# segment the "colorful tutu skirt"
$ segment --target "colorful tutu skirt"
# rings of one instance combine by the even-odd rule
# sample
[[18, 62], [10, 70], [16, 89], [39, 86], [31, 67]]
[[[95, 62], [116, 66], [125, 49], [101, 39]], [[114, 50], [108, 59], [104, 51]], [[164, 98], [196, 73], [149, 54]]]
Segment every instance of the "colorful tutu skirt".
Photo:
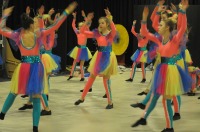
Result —
[[92, 55], [89, 49], [85, 46], [77, 45], [79, 46], [77, 46], [68, 53], [69, 56], [75, 60], [80, 61], [87, 61], [92, 58]]
[[188, 49], [185, 49], [183, 52], [183, 57], [186, 63], [188, 64], [192, 64], [193, 62], [191, 58], [191, 57], [190, 53]]
[[102, 47], [98, 47], [98, 51], [96, 51], [91, 61], [90, 60], [90, 64], [88, 70], [91, 73], [89, 74], [98, 75], [107, 76], [114, 75], [118, 73], [117, 61], [116, 56], [112, 51], [112, 47], [110, 46], [100, 46]]
[[148, 61], [149, 56], [148, 58], [148, 52], [146, 48], [147, 47], [145, 47], [137, 49], [135, 53], [131, 56], [131, 60], [134, 62], [138, 63], [142, 62], [145, 63], [149, 62]]
[[22, 56], [22, 63], [19, 64], [16, 68], [13, 74], [11, 81], [11, 93], [18, 94], [27, 94], [29, 95], [40, 94], [44, 93], [44, 88], [47, 86], [45, 86], [47, 83], [45, 79], [45, 72], [44, 67], [40, 60], [40, 57], [38, 56]]
[[192, 80], [188, 73], [183, 70], [180, 66], [176, 65], [176, 59], [175, 61], [174, 57], [170, 58], [162, 57], [161, 59], [161, 63], [156, 67], [151, 88], [154, 93], [157, 94], [162, 95], [166, 98], [172, 99], [171, 98], [174, 96], [180, 95], [190, 90], [192, 84]]
[[45, 70], [47, 74], [51, 74], [54, 69], [55, 71], [58, 67], [58, 66], [53, 57], [53, 53], [52, 55], [51, 50], [43, 50], [45, 51], [41, 51], [41, 60], [44, 66]]
[[176, 55], [174, 56], [176, 60], [176, 64], [180, 67], [185, 71], [187, 71], [186, 66], [184, 62], [184, 60], [181, 54]]

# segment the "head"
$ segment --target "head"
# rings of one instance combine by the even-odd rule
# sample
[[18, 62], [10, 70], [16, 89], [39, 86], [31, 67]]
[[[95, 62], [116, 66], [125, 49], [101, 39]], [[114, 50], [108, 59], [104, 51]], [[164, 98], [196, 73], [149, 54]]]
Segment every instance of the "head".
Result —
[[34, 31], [34, 20], [25, 13], [24, 12], [21, 16], [21, 25], [25, 30], [29, 30]]
[[40, 8], [37, 9], [37, 14], [41, 15], [44, 14], [45, 9], [44, 5], [41, 5]]
[[172, 19], [165, 19], [167, 20], [162, 20], [159, 25], [158, 32], [159, 34], [163, 35], [167, 33], [171, 33], [175, 28], [176, 24]]
[[165, 20], [169, 18], [170, 17], [172, 17], [172, 12], [169, 10], [165, 10], [165, 11], [161, 13], [161, 20]]
[[98, 27], [99, 31], [100, 31], [110, 30], [110, 24], [109, 19], [105, 17], [101, 17], [100, 19], [99, 17], [99, 26]]

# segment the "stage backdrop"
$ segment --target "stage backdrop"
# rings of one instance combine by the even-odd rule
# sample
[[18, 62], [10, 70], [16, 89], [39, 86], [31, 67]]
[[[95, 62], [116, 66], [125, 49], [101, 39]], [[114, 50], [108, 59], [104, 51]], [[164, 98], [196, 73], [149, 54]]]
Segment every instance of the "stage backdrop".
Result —
[[[128, 48], [124, 54], [125, 56], [125, 62], [129, 67], [132, 63], [130, 57], [137, 48], [137, 40], [131, 32], [132, 22], [135, 18], [137, 20], [136, 31], [138, 32], [140, 28], [140, 22], [144, 5], [149, 5], [151, 13], [155, 6], [156, 2], [155, 0], [76, 0], [79, 4], [76, 10], [77, 14], [77, 22], [83, 21], [83, 18], [81, 16], [81, 10], [85, 10], [86, 13], [93, 11], [95, 15], [91, 28], [92, 30], [98, 26], [98, 18], [105, 15], [103, 9], [109, 8], [113, 16], [114, 21], [116, 24], [120, 24], [126, 27], [127, 31], [128, 29], [130, 39]], [[54, 8], [58, 12], [62, 12], [65, 8], [73, 0], [10, 0], [9, 6], [15, 5], [15, 8], [12, 14], [8, 19], [7, 26], [13, 29], [16, 29], [20, 27], [20, 16], [25, 10], [26, 6], [31, 6], [31, 17], [36, 13], [36, 9], [43, 5], [45, 6], [46, 14], [50, 8]], [[73, 60], [66, 55], [75, 45], [76, 47], [77, 42], [75, 34], [72, 29], [71, 25], [73, 17], [69, 16], [59, 29], [58, 32], [58, 43], [57, 47], [53, 49], [53, 53], [58, 55], [62, 57], [62, 69], [65, 69], [66, 65], [71, 65]], [[200, 50], [198, 34], [200, 30], [200, 25], [198, 20], [200, 19], [200, 6], [198, 5], [200, 2], [199, 0], [189, 0], [191, 5], [187, 12], [188, 22], [192, 29], [189, 38], [190, 40], [188, 44], [188, 47], [191, 53], [195, 66], [200, 66], [200, 58], [199, 54]], [[96, 51], [96, 42], [90, 38], [88, 41], [88, 46], [92, 51]], [[181, 1], [179, 0], [166, 0], [166, 4], [170, 5], [170, 2], [177, 4]], [[14, 56], [20, 60], [20, 53], [13, 50]], [[151, 27], [151, 23], [148, 19], [148, 26], [150, 31], [154, 32]]]

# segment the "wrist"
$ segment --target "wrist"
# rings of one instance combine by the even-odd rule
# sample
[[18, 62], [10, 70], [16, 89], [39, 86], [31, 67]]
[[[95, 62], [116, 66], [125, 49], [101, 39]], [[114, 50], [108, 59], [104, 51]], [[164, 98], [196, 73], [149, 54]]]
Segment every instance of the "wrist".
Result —
[[66, 16], [70, 14], [70, 11], [67, 9], [65, 9], [64, 13]]
[[141, 24], [147, 24], [147, 20], [143, 19], [141, 22]]
[[179, 12], [183, 14], [186, 14], [186, 10], [182, 9], [179, 9]]

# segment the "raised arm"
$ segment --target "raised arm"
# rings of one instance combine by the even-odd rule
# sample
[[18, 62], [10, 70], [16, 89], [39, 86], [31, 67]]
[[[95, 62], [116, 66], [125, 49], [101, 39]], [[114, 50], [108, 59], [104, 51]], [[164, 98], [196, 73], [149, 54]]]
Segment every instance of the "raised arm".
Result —
[[137, 38], [138, 33], [135, 32], [135, 28], [136, 20], [134, 20], [133, 23], [131, 31]]
[[86, 18], [84, 11], [82, 11], [82, 16], [83, 16], [85, 21], [79, 30], [80, 30], [81, 33], [84, 33], [85, 31], [89, 31], [89, 27], [91, 26], [92, 20], [94, 16], [94, 13], [92, 12], [88, 13]]
[[176, 35], [174, 36], [172, 42], [173, 40], [176, 45], [180, 45], [182, 43], [180, 43], [182, 39], [184, 34], [186, 31], [187, 26], [187, 22], [186, 11], [189, 5], [188, 0], [182, 0], [181, 2], [182, 6], [180, 10], [179, 9], [178, 19], [179, 19], [183, 20], [181, 22], [180, 29], [178, 30]]
[[72, 27], [73, 29], [76, 34], [78, 33], [78, 30], [75, 25], [76, 19], [76, 14], [78, 13], [75, 12], [71, 14], [73, 15]]
[[165, 0], [159, 0], [155, 8], [154, 9], [150, 18], [152, 22], [153, 22], [157, 12], [158, 12], [159, 7], [160, 7], [161, 5], [162, 7], [165, 2]]
[[153, 34], [149, 33], [149, 31], [147, 29], [147, 24], [146, 26], [147, 19], [149, 12], [149, 10], [147, 6], [145, 6], [144, 9], [143, 13], [143, 17], [141, 25], [141, 31], [142, 35], [143, 35], [149, 39], [150, 40], [154, 42], [158, 45], [161, 45], [160, 40], [159, 42], [158, 38], [156, 38]]
[[2, 35], [11, 39], [15, 41], [17, 37], [19, 34], [19, 32], [15, 32], [9, 28], [6, 27], [6, 21], [8, 17], [11, 13], [13, 9], [13, 7], [12, 7], [5, 9], [3, 12], [3, 16], [0, 20], [0, 34], [2, 34]]
[[104, 9], [106, 16], [109, 20], [110, 22], [111, 34], [110, 32], [111, 37], [110, 38], [112, 42], [117, 32], [115, 25], [113, 21], [113, 18], [108, 8], [106, 9]]
[[179, 10], [178, 19], [181, 19], [182, 20], [180, 26], [181, 27], [177, 30], [177, 34], [173, 37], [173, 41], [175, 41], [175, 44], [180, 44], [180, 42], [182, 39], [184, 34], [185, 34], [187, 26], [187, 21], [186, 12], [183, 10]]
[[61, 25], [70, 13], [73, 12], [74, 9], [76, 8], [77, 4], [78, 3], [74, 2], [68, 6], [62, 14], [57, 20], [56, 22], [47, 28], [43, 30], [42, 31], [42, 35], [46, 36], [47, 35], [51, 33], [53, 31], [57, 30]]

